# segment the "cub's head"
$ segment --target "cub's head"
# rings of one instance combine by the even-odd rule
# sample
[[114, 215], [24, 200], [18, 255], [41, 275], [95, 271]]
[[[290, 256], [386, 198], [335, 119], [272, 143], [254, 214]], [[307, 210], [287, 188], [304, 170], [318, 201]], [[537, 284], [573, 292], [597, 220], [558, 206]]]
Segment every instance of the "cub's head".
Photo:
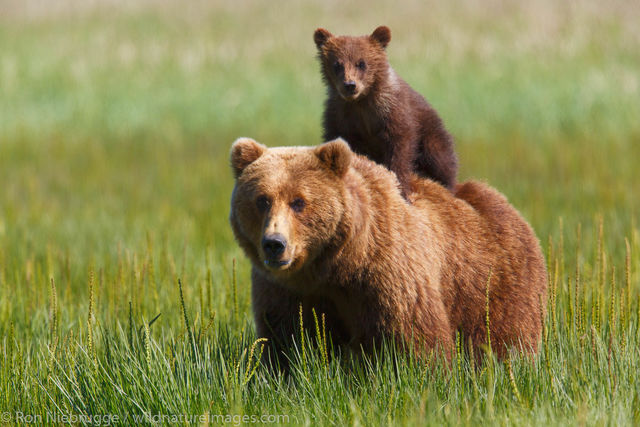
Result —
[[385, 49], [391, 38], [391, 34], [389, 28], [385, 26], [380, 26], [367, 36], [334, 36], [328, 31], [322, 28], [317, 29], [314, 34], [314, 40], [317, 47], [324, 77], [327, 83], [344, 99], [348, 101], [354, 101], [367, 95], [381, 80], [386, 78], [388, 71], [388, 64]]
[[291, 147], [269, 148], [249, 138], [239, 138], [231, 147], [231, 165], [236, 180], [231, 201], [230, 221], [237, 240], [254, 265], [276, 277], [287, 277], [312, 262], [326, 248], [340, 238], [338, 229], [346, 207], [344, 199], [345, 187], [343, 180], [350, 166], [352, 153], [345, 141], [338, 140], [315, 147]]

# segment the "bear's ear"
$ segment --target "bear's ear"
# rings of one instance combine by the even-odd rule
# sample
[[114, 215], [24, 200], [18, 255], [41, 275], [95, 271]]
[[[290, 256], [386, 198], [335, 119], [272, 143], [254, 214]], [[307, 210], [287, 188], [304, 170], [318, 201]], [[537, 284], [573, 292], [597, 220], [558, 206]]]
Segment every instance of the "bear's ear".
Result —
[[260, 157], [267, 149], [267, 147], [250, 138], [240, 137], [232, 144], [230, 160], [235, 179], [239, 177], [244, 169]]
[[330, 32], [325, 29], [321, 28], [318, 28], [314, 33], [314, 40], [316, 45], [318, 49], [321, 49], [324, 44], [333, 36]]
[[378, 26], [373, 32], [370, 36], [370, 39], [380, 44], [382, 48], [386, 48], [391, 39], [391, 32], [389, 28], [385, 26]]
[[331, 170], [340, 177], [344, 176], [348, 170], [351, 163], [352, 152], [348, 144], [343, 139], [339, 138], [338, 139], [324, 143], [314, 149], [314, 152], [324, 166]]

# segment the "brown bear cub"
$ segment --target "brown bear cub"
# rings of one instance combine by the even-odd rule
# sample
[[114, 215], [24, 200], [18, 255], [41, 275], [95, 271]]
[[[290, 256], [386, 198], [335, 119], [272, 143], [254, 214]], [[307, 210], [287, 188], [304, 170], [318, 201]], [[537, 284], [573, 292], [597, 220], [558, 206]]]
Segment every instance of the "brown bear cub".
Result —
[[322, 27], [315, 31], [314, 38], [318, 51], [322, 72], [328, 91], [323, 118], [324, 136], [325, 142], [340, 137], [346, 140], [355, 152], [363, 155], [395, 172], [405, 195], [409, 193], [409, 186], [412, 172], [436, 181], [453, 191], [457, 173], [457, 160], [451, 135], [446, 130], [440, 117], [425, 99], [396, 74], [388, 62], [385, 51], [391, 37], [389, 28], [381, 25], [370, 36], [334, 36]]
[[[252, 302], [258, 336], [269, 338], [280, 360], [295, 333], [300, 304], [306, 317], [324, 312], [333, 343], [349, 348], [370, 350], [386, 336], [414, 343], [419, 352], [443, 351], [450, 356], [457, 330], [477, 348], [486, 342], [486, 294], [488, 286], [491, 347], [501, 357], [510, 346], [535, 353], [539, 343], [547, 289], [546, 267], [537, 238], [529, 225], [501, 194], [484, 184], [473, 181], [458, 185], [455, 195], [431, 180], [413, 177], [409, 205], [400, 193], [396, 176], [386, 168], [352, 152], [346, 142], [338, 140], [315, 147], [292, 147], [268, 148], [248, 138], [241, 138], [232, 145], [231, 162], [236, 180], [231, 200], [230, 222], [237, 241], [252, 263]], [[312, 318], [305, 318], [305, 325], [314, 325]]]

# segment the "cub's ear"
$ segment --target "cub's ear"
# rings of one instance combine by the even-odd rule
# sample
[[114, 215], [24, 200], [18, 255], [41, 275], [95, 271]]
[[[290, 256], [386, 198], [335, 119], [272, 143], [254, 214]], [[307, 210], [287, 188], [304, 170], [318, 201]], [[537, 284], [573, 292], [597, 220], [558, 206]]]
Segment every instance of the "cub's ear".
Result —
[[351, 163], [352, 152], [348, 144], [343, 139], [339, 138], [338, 139], [324, 143], [315, 148], [314, 152], [323, 165], [340, 177], [344, 176], [348, 170]]
[[370, 39], [380, 44], [382, 48], [386, 48], [391, 39], [391, 32], [389, 28], [385, 26], [378, 26], [373, 32], [370, 36]]
[[333, 36], [330, 32], [325, 29], [321, 28], [318, 28], [314, 33], [314, 40], [316, 45], [318, 49], [321, 49], [324, 44]]
[[250, 138], [240, 137], [232, 144], [230, 160], [235, 179], [239, 177], [244, 169], [250, 164], [257, 160], [267, 149], [267, 147]]

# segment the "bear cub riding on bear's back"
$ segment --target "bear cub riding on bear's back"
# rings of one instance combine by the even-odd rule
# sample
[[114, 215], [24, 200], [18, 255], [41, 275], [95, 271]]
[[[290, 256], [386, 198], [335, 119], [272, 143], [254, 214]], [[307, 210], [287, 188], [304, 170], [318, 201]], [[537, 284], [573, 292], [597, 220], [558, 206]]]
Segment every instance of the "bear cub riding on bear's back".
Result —
[[315, 31], [314, 38], [318, 50], [323, 76], [328, 88], [328, 92], [323, 119], [325, 141], [341, 137], [346, 140], [354, 151], [388, 167], [396, 174], [404, 195], [409, 193], [410, 176], [412, 172], [433, 179], [451, 190], [455, 187], [457, 161], [452, 138], [445, 128], [439, 116], [423, 97], [398, 76], [388, 63], [385, 49], [391, 37], [389, 28], [380, 25], [370, 36], [334, 36], [327, 30], [320, 28]]

